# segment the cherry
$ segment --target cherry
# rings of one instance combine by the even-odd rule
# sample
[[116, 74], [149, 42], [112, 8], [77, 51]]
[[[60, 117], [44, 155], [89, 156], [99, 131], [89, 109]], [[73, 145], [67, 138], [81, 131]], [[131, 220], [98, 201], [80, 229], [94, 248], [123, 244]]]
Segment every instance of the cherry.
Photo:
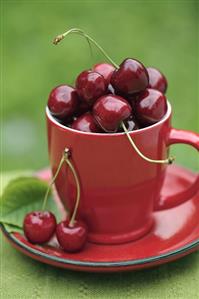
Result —
[[51, 212], [47, 211], [34, 211], [27, 214], [24, 219], [23, 227], [25, 235], [27, 238], [31, 243], [35, 243], [42, 244], [47, 242], [50, 240], [54, 233], [56, 228], [56, 221], [55, 217]]
[[48, 103], [48, 107], [53, 116], [57, 117], [58, 119], [62, 119], [72, 115], [76, 109], [79, 101], [78, 95], [76, 91], [73, 87], [66, 85], [61, 85], [59, 86], [58, 86], [52, 90], [49, 96]]
[[149, 67], [147, 69], [149, 76], [149, 83], [148, 88], [156, 89], [163, 93], [165, 93], [167, 89], [167, 82], [166, 78], [159, 70], [155, 68]]
[[94, 65], [93, 69], [96, 73], [97, 72], [103, 76], [106, 82], [107, 86], [109, 85], [112, 74], [114, 72], [115, 68], [113, 65], [106, 63], [101, 63]]
[[72, 227], [69, 224], [69, 220], [68, 220], [60, 222], [57, 226], [56, 231], [56, 233], [57, 239], [60, 245], [63, 249], [64, 250], [70, 252], [76, 252], [81, 250], [85, 244], [86, 243], [88, 231], [86, 226], [83, 222], [79, 221], [75, 221]]
[[137, 60], [128, 58], [129, 59], [125, 59], [120, 65], [119, 68], [114, 71], [111, 79], [111, 83], [116, 91], [122, 94], [130, 95], [139, 92], [143, 91], [148, 85], [148, 74], [146, 69], [142, 63]]
[[84, 71], [80, 73], [76, 80], [76, 88], [78, 93], [81, 98], [91, 106], [96, 100], [98, 98], [106, 93], [106, 83], [104, 77], [98, 73], [93, 71], [87, 70], [89, 71]]
[[146, 89], [143, 93], [142, 92], [137, 100], [136, 99], [135, 106], [136, 116], [140, 123], [144, 125], [150, 125], [155, 123], [159, 121], [165, 114], [167, 110], [167, 101], [165, 96], [160, 91], [153, 89]]
[[71, 126], [72, 128], [73, 129], [85, 132], [100, 132], [102, 131], [100, 127], [97, 124], [93, 116], [90, 112], [88, 112], [79, 117], [75, 120], [73, 122]]
[[116, 132], [121, 122], [129, 117], [131, 113], [131, 107], [128, 102], [124, 99], [122, 97], [109, 94], [109, 95], [102, 96], [102, 97], [98, 99], [93, 108], [93, 114], [95, 118], [99, 124], [102, 128], [103, 129], [108, 132]]

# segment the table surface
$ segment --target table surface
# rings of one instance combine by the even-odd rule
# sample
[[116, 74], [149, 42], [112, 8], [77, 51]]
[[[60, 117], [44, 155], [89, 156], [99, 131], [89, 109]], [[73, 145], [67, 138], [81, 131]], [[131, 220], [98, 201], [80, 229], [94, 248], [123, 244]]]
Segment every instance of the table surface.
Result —
[[[195, 299], [199, 298], [199, 251], [191, 254], [177, 261], [150, 269], [120, 273], [108, 273], [104, 274], [77, 272], [57, 268], [35, 261], [19, 252], [10, 246], [2, 235], [0, 237], [1, 248], [0, 252], [1, 262], [1, 269], [0, 298], [4, 299], [11, 298], [23, 299], [32, 298], [42, 299], [93, 298], [114, 298], [167, 299], [171, 298], [188, 299]], [[15, 177], [17, 173], [11, 173], [2, 175], [2, 185], [4, 186], [10, 178]]]

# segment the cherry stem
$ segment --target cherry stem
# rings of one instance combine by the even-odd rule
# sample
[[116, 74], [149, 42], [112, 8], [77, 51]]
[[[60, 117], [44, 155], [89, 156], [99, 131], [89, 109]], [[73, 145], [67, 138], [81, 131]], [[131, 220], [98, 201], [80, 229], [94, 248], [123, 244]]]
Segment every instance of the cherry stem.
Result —
[[42, 210], [45, 210], [46, 208], [47, 201], [49, 194], [50, 191], [52, 186], [54, 183], [58, 175], [63, 164], [65, 160], [65, 157], [63, 156], [60, 162], [56, 172], [49, 184], [45, 194], [43, 203], [42, 208]]
[[78, 176], [76, 171], [73, 165], [69, 159], [70, 155], [69, 149], [67, 148], [65, 148], [63, 155], [58, 166], [57, 170], [50, 183], [45, 194], [44, 200], [43, 203], [42, 210], [45, 210], [49, 193], [51, 189], [51, 188], [55, 181], [61, 169], [64, 162], [66, 162], [73, 174], [75, 181], [77, 190], [76, 201], [73, 213], [69, 223], [69, 227], [73, 227], [74, 225], [75, 219], [77, 212], [80, 200], [80, 184]]
[[157, 160], [151, 159], [147, 157], [143, 154], [142, 153], [138, 148], [132, 139], [132, 138], [124, 123], [125, 122], [121, 122], [122, 127], [130, 143], [134, 149], [138, 154], [139, 155], [145, 160], [152, 163], [167, 164], [172, 164], [175, 159], [174, 157], [168, 157], [167, 159], [163, 160]]
[[90, 44], [89, 42], [92, 42], [101, 52], [110, 62], [114, 67], [118, 69], [119, 67], [111, 58], [99, 44], [91, 37], [82, 30], [78, 28], [73, 28], [69, 30], [62, 34], [61, 34], [54, 38], [53, 43], [54, 44], [56, 45], [68, 35], [74, 33], [78, 34], [86, 38], [88, 42]]
[[72, 216], [69, 223], [69, 227], [73, 227], [74, 225], [75, 219], [77, 212], [80, 200], [80, 184], [79, 179], [77, 175], [77, 173], [74, 167], [70, 161], [71, 160], [67, 159], [66, 162], [71, 170], [75, 179], [77, 191], [75, 207], [74, 208]]

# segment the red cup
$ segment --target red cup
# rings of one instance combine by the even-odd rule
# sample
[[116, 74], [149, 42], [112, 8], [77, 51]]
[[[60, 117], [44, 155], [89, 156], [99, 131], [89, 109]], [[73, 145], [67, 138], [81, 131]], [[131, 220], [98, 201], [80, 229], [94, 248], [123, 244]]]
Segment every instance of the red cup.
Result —
[[[69, 148], [71, 152], [71, 159], [78, 174], [80, 180], [81, 192], [80, 204], [78, 210], [77, 218], [83, 219], [87, 223], [89, 230], [89, 240], [96, 243], [117, 244], [131, 241], [140, 238], [149, 231], [153, 223], [153, 213], [154, 209], [163, 209], [173, 207], [183, 202], [189, 198], [187, 194], [198, 188], [198, 178], [184, 195], [172, 196], [160, 200], [160, 192], [165, 176], [166, 164], [160, 164], [150, 163], [144, 160], [134, 151], [129, 142], [125, 133], [108, 134], [80, 132], [64, 126], [57, 122], [51, 115], [47, 107], [46, 111], [48, 132], [48, 142], [50, 161], [53, 174], [55, 174], [65, 148]], [[144, 155], [153, 159], [165, 159], [168, 155], [168, 146], [175, 143], [184, 143], [189, 144], [199, 150], [199, 135], [190, 131], [175, 130], [171, 126], [171, 107], [168, 102], [168, 110], [164, 118], [159, 122], [151, 126], [130, 133], [137, 146]], [[61, 170], [56, 180], [55, 184], [59, 196], [67, 210], [72, 212], [75, 204], [76, 196], [76, 186], [73, 175], [68, 167], [64, 165]]]

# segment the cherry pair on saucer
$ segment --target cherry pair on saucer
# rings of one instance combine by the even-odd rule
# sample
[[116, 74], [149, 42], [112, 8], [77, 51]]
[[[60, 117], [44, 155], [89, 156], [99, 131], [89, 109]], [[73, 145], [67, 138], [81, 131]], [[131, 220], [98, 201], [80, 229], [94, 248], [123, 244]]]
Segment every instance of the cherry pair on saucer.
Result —
[[[111, 245], [95, 244], [88, 242], [83, 250], [74, 254], [63, 250], [54, 240], [41, 246], [30, 242], [21, 234], [17, 233], [8, 233], [6, 228], [2, 227], [2, 231], [12, 246], [24, 254], [38, 261], [57, 267], [81, 271], [94, 272], [116, 272], [140, 269], [157, 266], [179, 259], [199, 249], [199, 202], [198, 183], [193, 189], [191, 187], [198, 176], [194, 173], [179, 166], [173, 165], [167, 168], [166, 179], [161, 192], [161, 197], [166, 198], [172, 194], [175, 197], [183, 196], [190, 199], [184, 203], [179, 205], [174, 208], [154, 212], [154, 224], [150, 232], [135, 242], [135, 241], [117, 245]], [[49, 181], [50, 175], [50, 170], [42, 170], [37, 174], [42, 180]], [[59, 206], [60, 202], [58, 197], [53, 198]]]

